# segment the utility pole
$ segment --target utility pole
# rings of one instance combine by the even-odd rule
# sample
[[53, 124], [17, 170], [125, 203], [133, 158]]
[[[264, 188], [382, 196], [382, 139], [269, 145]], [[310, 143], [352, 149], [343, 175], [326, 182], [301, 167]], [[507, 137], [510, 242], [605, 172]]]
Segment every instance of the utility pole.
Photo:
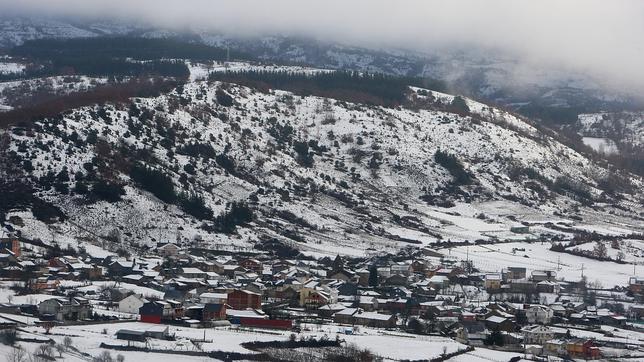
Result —
[[581, 267], [581, 276], [583, 279], [584, 275], [584, 265], [582, 262]]

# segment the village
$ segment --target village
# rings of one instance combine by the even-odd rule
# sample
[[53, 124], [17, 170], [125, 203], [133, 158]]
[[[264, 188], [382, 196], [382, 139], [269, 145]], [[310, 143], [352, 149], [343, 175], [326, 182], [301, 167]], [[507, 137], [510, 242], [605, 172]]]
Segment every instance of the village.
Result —
[[576, 282], [559, 280], [556, 270], [530, 270], [510, 265], [495, 273], [478, 271], [471, 261], [453, 258], [441, 251], [428, 248], [403, 250], [399, 254], [360, 258], [326, 257], [316, 260], [310, 257], [282, 258], [261, 252], [239, 255], [200, 251], [172, 243], [161, 243], [145, 257], [123, 256], [94, 257], [69, 249], [39, 249], [11, 237], [1, 239], [2, 299], [0, 318], [3, 332], [18, 330], [17, 339], [28, 325], [48, 335], [65, 326], [92, 325], [110, 325], [114, 332], [105, 348], [141, 350], [150, 350], [150, 339], [171, 340], [174, 328], [184, 327], [208, 330], [238, 328], [249, 330], [275, 331], [296, 335], [332, 327], [337, 335], [353, 336], [364, 330], [376, 330], [422, 336], [442, 336], [458, 343], [462, 348], [437, 356], [441, 360], [478, 349], [512, 352], [538, 360], [549, 358], [598, 359], [616, 357], [644, 357], [644, 278], [630, 277], [620, 286], [603, 290], [583, 280]]

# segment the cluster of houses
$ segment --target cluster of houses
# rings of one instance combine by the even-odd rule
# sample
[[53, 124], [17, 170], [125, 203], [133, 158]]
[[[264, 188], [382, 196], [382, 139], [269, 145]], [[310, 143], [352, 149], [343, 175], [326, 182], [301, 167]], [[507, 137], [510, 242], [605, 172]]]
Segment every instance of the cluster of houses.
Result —
[[[32, 310], [42, 318], [64, 322], [93, 319], [104, 308], [150, 324], [177, 324], [200, 327], [234, 324], [251, 327], [293, 329], [303, 322], [332, 323], [349, 327], [397, 328], [422, 333], [442, 333], [470, 345], [494, 345], [511, 350], [528, 350], [536, 354], [598, 358], [604, 342], [575, 338], [574, 330], [551, 327], [564, 325], [585, 328], [602, 325], [624, 326], [627, 317], [585, 302], [580, 283], [561, 282], [553, 270], [536, 270], [529, 273], [522, 267], [509, 267], [498, 273], [481, 273], [434, 250], [425, 249], [411, 253], [368, 259], [325, 258], [317, 260], [272, 258], [260, 253], [243, 255], [194, 255], [171, 243], [159, 244], [152, 257], [124, 259], [112, 256], [103, 258], [58, 255], [44, 260], [30, 259], [30, 264], [21, 264], [19, 245], [9, 244], [17, 250], [3, 249], [14, 261], [8, 264], [29, 271], [28, 285], [32, 293], [51, 294], [51, 298], [40, 301]], [[630, 318], [639, 319], [643, 316], [638, 303], [644, 290], [634, 290]], [[643, 286], [638, 278], [629, 281], [629, 289]], [[78, 287], [68, 281], [84, 281], [88, 287]], [[100, 284], [100, 289], [89, 287]]]

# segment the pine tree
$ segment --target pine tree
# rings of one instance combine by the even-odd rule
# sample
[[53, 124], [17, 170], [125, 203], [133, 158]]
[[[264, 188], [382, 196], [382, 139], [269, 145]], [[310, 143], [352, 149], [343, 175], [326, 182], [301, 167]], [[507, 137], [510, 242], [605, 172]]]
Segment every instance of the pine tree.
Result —
[[377, 287], [379, 283], [379, 279], [376, 266], [374, 264], [369, 270], [369, 286], [373, 287]]

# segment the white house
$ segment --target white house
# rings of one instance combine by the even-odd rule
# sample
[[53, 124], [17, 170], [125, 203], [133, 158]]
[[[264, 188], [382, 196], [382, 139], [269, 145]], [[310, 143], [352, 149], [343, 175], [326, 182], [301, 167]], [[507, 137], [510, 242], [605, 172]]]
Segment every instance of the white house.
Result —
[[526, 317], [529, 323], [534, 324], [549, 324], [554, 314], [553, 310], [546, 306], [538, 305], [529, 307], [526, 311]]
[[554, 332], [549, 328], [545, 326], [539, 325], [533, 325], [531, 326], [526, 326], [521, 330], [523, 335], [525, 344], [531, 344], [544, 345], [548, 341], [554, 338]]
[[144, 298], [135, 294], [133, 294], [119, 301], [119, 311], [124, 313], [139, 314], [139, 309], [142, 305], [148, 301]]

